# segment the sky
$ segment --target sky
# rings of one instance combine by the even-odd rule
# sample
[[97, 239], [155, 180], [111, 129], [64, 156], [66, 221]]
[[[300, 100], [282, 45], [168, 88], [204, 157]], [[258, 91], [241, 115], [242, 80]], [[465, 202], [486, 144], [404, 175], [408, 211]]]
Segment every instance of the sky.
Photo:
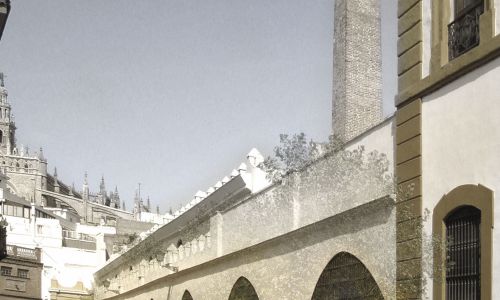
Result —
[[[68, 184], [74, 183], [77, 190], [81, 189], [84, 173], [88, 173], [91, 190], [97, 191], [100, 178], [104, 176], [108, 192], [117, 186], [121, 198], [131, 210], [135, 191], [140, 183], [143, 198], [150, 196], [152, 205], [159, 205], [161, 212], [176, 209], [190, 201], [198, 190], [205, 191], [243, 162], [247, 154], [254, 146], [267, 157], [279, 142], [279, 133], [303, 133], [316, 141], [325, 141], [331, 132], [333, 25], [333, 0], [95, 0], [79, 1], [57, 0], [23, 0], [14, 2], [0, 45], [0, 70], [6, 74], [6, 85], [17, 125], [17, 144], [29, 147], [32, 152], [42, 146], [51, 174], [56, 166], [59, 179]], [[383, 99], [385, 116], [392, 113], [396, 86], [396, 0], [382, 0]]]

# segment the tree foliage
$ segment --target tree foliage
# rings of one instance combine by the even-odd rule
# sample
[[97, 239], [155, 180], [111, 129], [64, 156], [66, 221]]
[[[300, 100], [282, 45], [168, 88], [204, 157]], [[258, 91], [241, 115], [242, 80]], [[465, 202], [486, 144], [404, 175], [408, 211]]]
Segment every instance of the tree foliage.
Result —
[[335, 149], [334, 145], [338, 145], [337, 139], [331, 137], [329, 143], [317, 143], [311, 139], [307, 139], [304, 133], [290, 135], [288, 134], [280, 134], [280, 144], [274, 148], [274, 156], [268, 156], [260, 166], [268, 173], [268, 178], [274, 182], [279, 181], [287, 174], [300, 171], [307, 166], [327, 152], [332, 151]]

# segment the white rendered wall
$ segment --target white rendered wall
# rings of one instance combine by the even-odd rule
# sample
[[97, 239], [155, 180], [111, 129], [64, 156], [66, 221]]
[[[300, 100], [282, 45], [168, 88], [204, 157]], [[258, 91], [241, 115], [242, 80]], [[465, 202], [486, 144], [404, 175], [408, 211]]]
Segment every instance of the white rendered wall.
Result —
[[[423, 99], [422, 112], [422, 140], [423, 208], [431, 212], [426, 221], [425, 226], [426, 234], [431, 237], [432, 227], [432, 212], [437, 203], [444, 195], [460, 185], [469, 184], [481, 184], [494, 191], [496, 196], [500, 190], [500, 86], [499, 82], [500, 74], [500, 59], [496, 59], [484, 66], [464, 76]], [[500, 250], [500, 235], [498, 230], [493, 229], [493, 282], [500, 280], [500, 261], [497, 254]], [[493, 299], [500, 299], [500, 285], [493, 284]], [[495, 201], [494, 221], [500, 219], [500, 210], [497, 198]], [[432, 284], [429, 280], [427, 291], [432, 292]]]
[[351, 151], [356, 149], [360, 146], [363, 146], [366, 150], [367, 153], [374, 151], [385, 154], [390, 163], [388, 171], [392, 174], [394, 169], [394, 137], [395, 133], [394, 122], [394, 117], [390, 116], [378, 125], [361, 135], [349, 142], [346, 146], [347, 150]]
[[44, 291], [48, 291], [50, 286], [50, 279], [57, 279], [59, 284], [62, 286], [70, 288], [75, 286], [80, 280], [87, 289], [92, 289], [93, 274], [99, 265], [101, 265], [105, 258], [100, 259], [99, 253], [95, 251], [64, 247], [59, 248], [45, 248], [43, 254], [43, 261], [49, 268], [48, 281], [49, 285], [45, 287]]
[[[62, 230], [58, 220], [52, 219], [37, 219], [36, 224], [30, 223], [30, 219], [10, 216], [5, 216], [9, 225], [7, 228], [7, 244], [15, 245], [23, 247], [32, 248], [37, 247], [37, 245], [41, 245], [53, 247], [61, 247], [62, 243]], [[41, 226], [40, 229], [36, 227]]]
[[9, 225], [7, 228], [7, 244], [30, 248], [38, 247], [42, 249], [41, 258], [44, 268], [42, 275], [42, 299], [50, 299], [49, 291], [51, 284], [51, 279], [57, 279], [60, 284], [66, 287], [73, 287], [79, 280], [83, 283], [87, 289], [92, 289], [93, 274], [105, 261], [105, 250], [103, 238], [103, 233], [115, 234], [116, 229], [104, 226], [90, 226], [77, 224], [77, 232], [89, 234], [96, 237], [98, 241], [98, 247], [97, 251], [79, 249], [66, 247], [62, 247], [62, 228], [59, 221], [55, 219], [36, 218], [36, 223], [30, 223], [30, 219], [9, 216], [5, 216]]
[[[289, 176], [285, 184], [279, 184], [239, 205], [222, 213], [222, 246], [224, 254], [236, 251], [286, 233], [290, 231], [338, 214], [391, 193], [379, 186], [374, 187], [366, 185], [363, 179], [354, 178], [336, 190], [333, 181], [339, 180], [338, 176], [341, 165], [337, 165], [333, 156], [314, 164], [298, 176]], [[346, 148], [351, 151], [363, 146], [367, 154], [373, 151], [385, 154], [389, 161], [388, 174], [392, 174], [393, 166], [393, 119], [389, 119], [349, 143]]]
[[99, 225], [98, 226], [81, 224], [82, 223], [77, 223], [76, 226], [76, 232], [90, 235], [95, 236], [99, 234], [116, 234], [116, 227]]

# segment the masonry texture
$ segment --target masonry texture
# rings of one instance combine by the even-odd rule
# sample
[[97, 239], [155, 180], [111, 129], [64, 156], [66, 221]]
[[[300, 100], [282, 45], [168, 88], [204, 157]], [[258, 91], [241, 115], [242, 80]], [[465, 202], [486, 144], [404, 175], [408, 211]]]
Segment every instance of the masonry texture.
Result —
[[378, 0], [337, 0], [335, 4], [334, 29], [334, 46], [333, 119], [333, 133], [343, 140], [347, 142], [380, 122], [382, 118], [381, 73], [380, 4]]

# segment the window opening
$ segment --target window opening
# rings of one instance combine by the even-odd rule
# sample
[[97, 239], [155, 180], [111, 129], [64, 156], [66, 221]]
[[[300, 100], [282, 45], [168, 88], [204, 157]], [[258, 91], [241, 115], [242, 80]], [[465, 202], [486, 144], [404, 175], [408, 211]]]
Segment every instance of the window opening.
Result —
[[450, 61], [477, 46], [480, 41], [480, 15], [482, 15], [484, 11], [484, 0], [455, 0], [454, 4], [455, 6], [455, 17], [453, 22], [448, 25], [448, 35], [449, 57]]
[[0, 269], [0, 274], [3, 276], [11, 276], [12, 269], [13, 268], [9, 267], [2, 266]]
[[23, 278], [29, 278], [28, 276], [29, 272], [28, 270], [22, 269], [18, 269], [18, 277]]
[[446, 231], [446, 240], [447, 244], [446, 251], [446, 300], [459, 300], [463, 299], [480, 300], [480, 233], [481, 211], [474, 207], [468, 206], [457, 209], [445, 219]]

